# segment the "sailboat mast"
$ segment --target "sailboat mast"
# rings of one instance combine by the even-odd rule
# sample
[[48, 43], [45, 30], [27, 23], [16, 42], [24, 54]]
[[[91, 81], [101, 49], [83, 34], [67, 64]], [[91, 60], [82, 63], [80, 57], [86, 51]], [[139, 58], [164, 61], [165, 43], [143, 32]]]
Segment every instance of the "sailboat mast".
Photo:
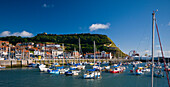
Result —
[[23, 60], [24, 58], [24, 45], [23, 47]]
[[10, 44], [9, 46], [9, 50], [8, 53], [9, 51], [8, 56], [9, 61], [10, 59]]
[[79, 39], [79, 55], [81, 50], [80, 41], [80, 37]]
[[64, 43], [62, 44], [63, 50], [63, 67], [64, 65]]
[[79, 37], [79, 62], [80, 60], [80, 56], [81, 50], [80, 39]]
[[154, 71], [153, 73], [154, 69], [154, 37], [155, 23], [155, 12], [153, 12], [152, 15], [152, 78], [151, 87], [153, 87], [153, 75]]
[[95, 40], [94, 42], [94, 65], [95, 63]]

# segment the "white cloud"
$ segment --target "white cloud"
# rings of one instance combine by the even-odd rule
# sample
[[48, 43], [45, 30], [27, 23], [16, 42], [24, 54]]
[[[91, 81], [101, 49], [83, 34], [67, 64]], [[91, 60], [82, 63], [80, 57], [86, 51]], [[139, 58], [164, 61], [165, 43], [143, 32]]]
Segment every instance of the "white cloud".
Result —
[[170, 26], [170, 22], [169, 21], [168, 26]]
[[90, 31], [92, 31], [100, 29], [108, 29], [110, 25], [110, 23], [105, 24], [101, 24], [95, 23], [97, 24], [93, 24], [89, 27]]
[[10, 31], [2, 31], [4, 32], [0, 33], [0, 36], [10, 36]]
[[28, 37], [32, 37], [33, 35], [33, 34], [26, 31], [18, 32], [11, 33], [10, 31], [2, 31], [4, 32], [0, 33], [0, 36], [17, 36]]

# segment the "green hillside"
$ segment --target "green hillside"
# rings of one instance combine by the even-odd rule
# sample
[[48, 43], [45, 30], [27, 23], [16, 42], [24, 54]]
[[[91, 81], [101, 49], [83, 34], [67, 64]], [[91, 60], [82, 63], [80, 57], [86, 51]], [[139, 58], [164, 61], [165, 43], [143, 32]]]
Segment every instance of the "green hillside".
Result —
[[14, 45], [19, 42], [28, 42], [41, 43], [45, 43], [49, 42], [48, 43], [52, 42], [58, 44], [62, 44], [63, 42], [66, 48], [66, 51], [70, 51], [74, 50], [75, 47], [78, 51], [78, 40], [80, 37], [81, 42], [81, 46], [83, 54], [84, 53], [89, 52], [93, 52], [93, 41], [97, 42], [96, 43], [97, 52], [98, 51], [103, 51], [103, 50], [107, 52], [112, 52], [113, 56], [117, 56], [116, 57], [123, 55], [121, 56], [125, 56], [127, 55], [123, 53], [115, 44], [110, 38], [105, 35], [97, 34], [91, 34], [87, 33], [83, 34], [70, 34], [60, 35], [54, 34], [50, 34], [42, 33], [44, 34], [39, 34], [36, 36], [28, 38], [30, 37], [28, 37], [26, 38], [18, 36], [19, 37], [15, 36], [1, 37], [0, 36], [0, 40], [8, 41]]

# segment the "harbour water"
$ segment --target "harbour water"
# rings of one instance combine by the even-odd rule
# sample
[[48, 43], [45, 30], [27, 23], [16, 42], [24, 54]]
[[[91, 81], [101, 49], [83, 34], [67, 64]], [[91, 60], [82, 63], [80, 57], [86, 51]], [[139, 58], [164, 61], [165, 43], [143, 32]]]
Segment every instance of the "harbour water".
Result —
[[[150, 87], [151, 85], [151, 73], [149, 72], [139, 76], [134, 75], [128, 71], [133, 67], [131, 66], [126, 66], [127, 69], [122, 73], [116, 74], [109, 73], [105, 72], [102, 72], [102, 78], [100, 79], [83, 79], [83, 74], [85, 71], [83, 70], [81, 74], [77, 76], [70, 76], [60, 75], [50, 74], [43, 72], [39, 72], [39, 69], [37, 68], [15, 68], [3, 70], [0, 70], [0, 87]], [[154, 87], [168, 87], [166, 76], [162, 78], [154, 78]], [[88, 68], [90, 68], [89, 66]]]

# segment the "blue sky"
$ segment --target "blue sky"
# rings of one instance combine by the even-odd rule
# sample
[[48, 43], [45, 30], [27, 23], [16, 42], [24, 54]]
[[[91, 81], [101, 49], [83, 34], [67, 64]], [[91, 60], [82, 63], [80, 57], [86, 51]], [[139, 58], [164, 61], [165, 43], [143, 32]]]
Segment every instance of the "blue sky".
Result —
[[[157, 9], [159, 10], [156, 14], [158, 24], [162, 42], [163, 46], [166, 56], [170, 56], [170, 38], [169, 40], [170, 34], [170, 4], [170, 0], [0, 0], [0, 36], [9, 35], [33, 36], [39, 33], [45, 32], [49, 33], [58, 34], [82, 33], [103, 34], [108, 35], [123, 52], [127, 53], [131, 50], [136, 50], [142, 55], [146, 53], [150, 54], [151, 44], [151, 39], [152, 17], [152, 12]], [[155, 49], [158, 50], [158, 40], [155, 41], [156, 44]], [[158, 54], [156, 50], [156, 54]]]

